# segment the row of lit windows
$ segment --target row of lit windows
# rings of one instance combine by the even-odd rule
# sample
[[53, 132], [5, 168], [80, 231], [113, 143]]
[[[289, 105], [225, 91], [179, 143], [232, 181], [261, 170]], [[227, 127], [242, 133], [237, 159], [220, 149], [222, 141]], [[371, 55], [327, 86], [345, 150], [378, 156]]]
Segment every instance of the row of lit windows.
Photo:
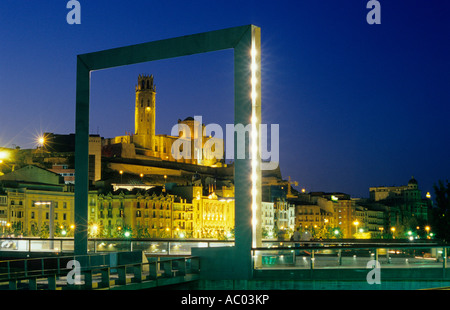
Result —
[[[24, 218], [24, 211], [11, 211], [11, 217], [14, 218]], [[36, 213], [33, 211], [31, 211], [30, 214], [30, 219], [35, 219], [36, 217]], [[67, 213], [62, 213], [62, 218], [63, 220], [67, 220]], [[49, 212], [46, 212], [45, 215], [45, 219], [48, 220], [49, 220], [50, 216], [49, 217]], [[58, 220], [59, 216], [59, 213], [55, 213], [55, 220]]]
[[[159, 204], [158, 208], [161, 210], [166, 209], [166, 210], [170, 210], [171, 208], [171, 204], [161, 203], [163, 204]], [[157, 204], [159, 203], [151, 202], [150, 201], [151, 207], [151, 209], [157, 209]], [[148, 202], [142, 202], [142, 203], [145, 206], [142, 208], [148, 209], [149, 209]], [[141, 208], [141, 203], [141, 202], [138, 201], [136, 204], [136, 208], [139, 209]], [[99, 208], [102, 209], [104, 208], [104, 203], [103, 201], [99, 203]], [[112, 208], [113, 207], [112, 202], [108, 202], [108, 208]], [[123, 201], [120, 201], [120, 208], [124, 208], [124, 206]]]
[[[17, 201], [15, 200], [11, 200], [10, 203], [11, 206], [17, 206], [15, 205], [21, 206], [23, 205], [23, 201], [21, 200]], [[59, 205], [57, 201], [52, 202], [54, 208], [58, 208]], [[34, 207], [39, 205], [35, 204], [39, 201], [32, 201], [31, 206]], [[63, 202], [63, 208], [67, 208], [67, 202]], [[2, 197], [0, 197], [0, 198], [4, 198]], [[49, 206], [47, 205], [46, 205], [47, 207]]]

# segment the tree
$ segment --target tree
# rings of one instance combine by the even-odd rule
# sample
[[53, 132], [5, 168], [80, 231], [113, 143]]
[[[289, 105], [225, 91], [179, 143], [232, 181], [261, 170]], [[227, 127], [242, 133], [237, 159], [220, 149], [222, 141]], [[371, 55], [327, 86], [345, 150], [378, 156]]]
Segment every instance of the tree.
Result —
[[442, 240], [445, 242], [450, 242], [450, 185], [448, 179], [444, 185], [444, 182], [440, 180], [437, 185], [434, 185], [435, 196], [436, 206], [432, 210], [432, 215], [431, 228], [434, 232], [437, 238]]
[[43, 223], [45, 224], [41, 225], [41, 228], [39, 232], [39, 237], [43, 239], [45, 239], [49, 238], [49, 230], [50, 232], [49, 225], [47, 223]]
[[340, 239], [342, 239], [344, 235], [344, 234], [341, 228], [339, 227], [328, 227], [328, 234], [329, 238]]
[[148, 228], [148, 226], [138, 224], [135, 228], [133, 232], [133, 236], [136, 238], [149, 238], [151, 237], [151, 233]]

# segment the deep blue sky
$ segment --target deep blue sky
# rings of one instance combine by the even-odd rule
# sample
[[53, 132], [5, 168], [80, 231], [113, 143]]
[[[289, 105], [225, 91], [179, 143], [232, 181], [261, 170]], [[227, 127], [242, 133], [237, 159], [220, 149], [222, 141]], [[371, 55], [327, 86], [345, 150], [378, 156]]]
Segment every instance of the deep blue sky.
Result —
[[[34, 138], [39, 132], [73, 133], [75, 129], [75, 97], [76, 55], [105, 49], [254, 23], [262, 29], [262, 107], [263, 123], [280, 125], [280, 165], [284, 179], [290, 176], [309, 191], [341, 191], [356, 197], [368, 197], [369, 186], [405, 185], [413, 174], [424, 193], [432, 190], [432, 184], [450, 177], [450, 117], [450, 2], [434, 0], [409, 1], [381, 0], [381, 25], [367, 25], [366, 0], [278, 1], [131, 1], [81, 0], [81, 25], [67, 25], [67, 0], [1, 0], [0, 8], [0, 146], [29, 148], [34, 146]], [[201, 114], [205, 123], [218, 123], [222, 125], [233, 122], [233, 60], [231, 51], [220, 52], [94, 72], [92, 76], [91, 132], [110, 137], [134, 131], [134, 88], [139, 73], [154, 74], [157, 90], [157, 134], [167, 134], [179, 118]]]

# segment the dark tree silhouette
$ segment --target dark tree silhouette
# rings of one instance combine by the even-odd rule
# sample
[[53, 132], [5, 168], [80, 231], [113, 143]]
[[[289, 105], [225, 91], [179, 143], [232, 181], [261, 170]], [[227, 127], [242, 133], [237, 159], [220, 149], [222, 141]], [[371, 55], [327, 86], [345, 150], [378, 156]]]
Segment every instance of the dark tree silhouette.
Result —
[[445, 183], [440, 180], [437, 185], [434, 185], [435, 196], [436, 206], [432, 210], [432, 223], [431, 228], [435, 233], [437, 238], [442, 240], [446, 242], [450, 242], [450, 184], [447, 179]]

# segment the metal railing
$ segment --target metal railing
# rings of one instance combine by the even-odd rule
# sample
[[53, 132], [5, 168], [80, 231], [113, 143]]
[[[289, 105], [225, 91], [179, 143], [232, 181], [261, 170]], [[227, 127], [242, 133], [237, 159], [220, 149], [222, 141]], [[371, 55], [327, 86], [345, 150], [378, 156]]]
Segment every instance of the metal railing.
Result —
[[108, 252], [135, 251], [141, 251], [148, 255], [191, 255], [191, 249], [201, 247], [201, 248], [214, 247], [234, 246], [234, 241], [206, 240], [201, 240], [176, 239], [172, 240], [164, 239], [133, 239], [129, 240], [117, 239], [92, 239], [88, 241], [88, 250], [95, 253]]
[[[384, 270], [383, 276], [397, 279], [399, 275], [408, 279], [420, 277], [427, 278], [442, 278], [449, 279], [450, 272], [446, 271], [448, 267], [448, 251], [450, 245], [426, 242], [380, 242], [376, 243], [350, 242], [308, 242], [298, 243], [286, 241], [266, 241], [260, 247], [252, 249], [252, 254], [255, 274], [264, 277], [264, 273], [282, 279], [293, 274], [299, 279], [324, 275], [332, 280], [333, 274], [350, 279], [357, 273], [359, 277], [364, 274], [360, 271], [377, 265]], [[91, 239], [88, 244], [90, 249], [88, 268], [83, 270], [85, 288], [93, 287], [95, 274], [99, 278], [100, 286], [106, 286], [112, 276], [116, 277], [118, 283], [127, 283], [123, 275], [131, 269], [137, 282], [144, 275], [142, 270], [147, 271], [144, 278], [151, 279], [159, 278], [161, 274], [165, 277], [186, 274], [187, 265], [199, 266], [201, 258], [195, 258], [195, 262], [191, 261], [191, 248], [196, 247], [214, 247], [233, 246], [235, 241], [201, 240], [151, 240]], [[55, 275], [66, 275], [69, 270], [66, 266], [68, 260], [77, 259], [75, 255], [63, 255], [46, 258], [0, 261], [0, 280], [11, 281], [13, 290], [16, 286], [16, 279], [29, 278], [30, 287], [35, 288], [36, 277], [47, 278], [48, 287], [56, 288]], [[44, 251], [57, 249], [73, 251], [73, 239], [64, 239], [46, 240], [29, 238], [25, 239], [0, 239], [0, 241], [19, 242], [15, 247], [2, 248], [2, 251], [14, 251], [22, 249], [34, 250], [38, 248]], [[137, 251], [145, 253], [149, 263], [119, 267], [107, 259], [114, 253]], [[173, 259], [175, 255], [186, 256]], [[197, 272], [200, 270], [194, 267]]]
[[[27, 289], [34, 290], [38, 289], [38, 284], [45, 289], [53, 290], [60, 289], [89, 289], [118, 287], [132, 283], [138, 285], [152, 280], [151, 286], [163, 285], [164, 281], [153, 281], [164, 279], [178, 278], [181, 283], [186, 275], [199, 275], [200, 266], [199, 258], [190, 256], [177, 258], [154, 258], [144, 262], [138, 262], [118, 265], [111, 262], [110, 252], [90, 255], [50, 257], [44, 258], [0, 261], [0, 289], [18, 290], [18, 284], [23, 283], [21, 289]], [[66, 264], [71, 261], [83, 261], [79, 271], [80, 277], [78, 283], [68, 282], [69, 273], [73, 270], [71, 265]]]
[[[93, 238], [88, 240], [88, 252], [93, 253], [116, 252], [123, 252], [139, 250], [147, 254], [162, 255], [190, 255], [192, 247], [217, 247], [234, 246], [234, 240], [196, 239], [152, 239], [112, 238]], [[35, 252], [46, 252], [73, 253], [74, 249], [74, 238], [68, 238], [43, 239], [37, 238], [0, 238], [0, 251]], [[372, 240], [372, 242], [350, 240], [346, 241], [334, 240], [336, 241], [316, 242], [304, 242], [302, 243], [309, 246], [330, 247], [337, 247], [335, 246], [348, 247], [362, 246], [369, 247], [396, 246], [419, 246], [417, 245], [432, 246], [439, 244], [435, 242], [389, 242]], [[280, 248], [284, 247], [288, 248], [294, 246], [294, 242], [288, 241], [262, 240], [262, 248]]]
[[98, 254], [94, 256], [90, 255], [82, 255], [74, 256], [76, 255], [63, 256], [47, 257], [23, 259], [4, 260], [0, 262], [0, 280], [19, 278], [25, 278], [39, 275], [44, 276], [48, 274], [62, 274], [68, 272], [67, 263], [72, 260], [85, 260], [86, 265], [94, 267], [107, 266], [109, 254]]
[[369, 262], [374, 261], [382, 268], [448, 268], [448, 259], [447, 253], [450, 246], [446, 245], [432, 244], [399, 243], [355, 244], [327, 243], [306, 243], [300, 244], [292, 242], [284, 242], [282, 243], [273, 243], [269, 246], [260, 247], [252, 250], [254, 264], [255, 269], [339, 269], [348, 269], [367, 268]]
[[[192, 247], [213, 247], [234, 246], [234, 241], [225, 241], [205, 239], [96, 239], [88, 239], [88, 253], [95, 253], [123, 252], [136, 251], [142, 251], [146, 254], [151, 255], [190, 255]], [[74, 238], [68, 238], [45, 239], [33, 238], [0, 238], [0, 251], [25, 252], [46, 252], [73, 253], [74, 249]]]

